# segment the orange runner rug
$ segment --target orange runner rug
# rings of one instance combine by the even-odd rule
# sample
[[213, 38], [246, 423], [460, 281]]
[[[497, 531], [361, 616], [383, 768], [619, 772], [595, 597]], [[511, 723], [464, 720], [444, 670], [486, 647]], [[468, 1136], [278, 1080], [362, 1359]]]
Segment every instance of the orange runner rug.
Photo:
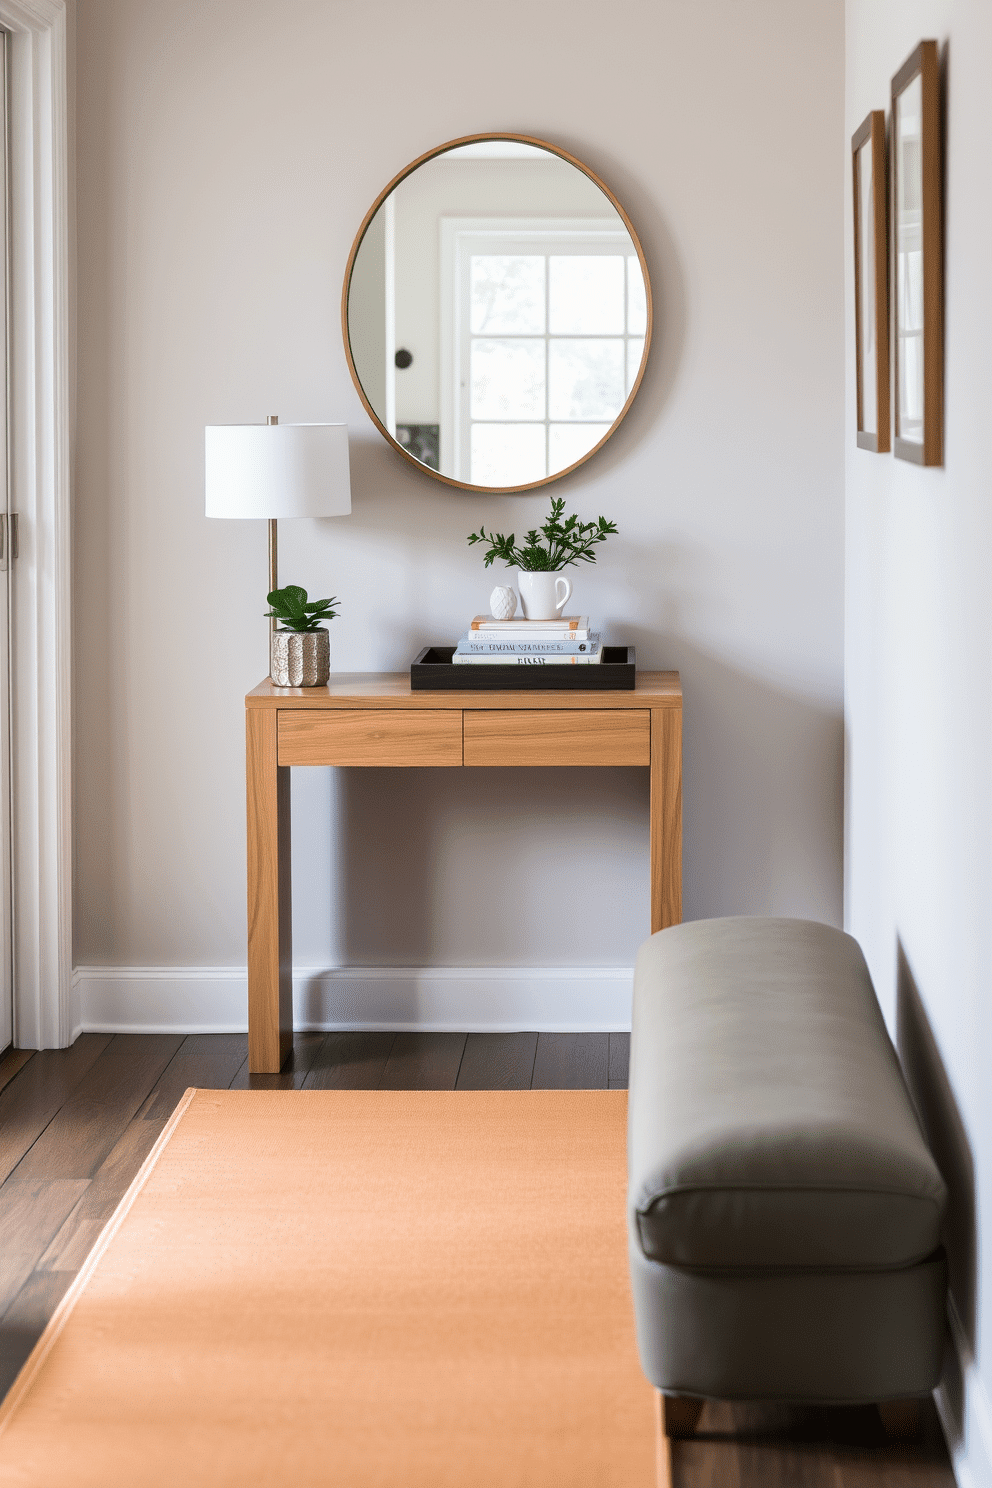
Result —
[[659, 1432], [655, 1394], [642, 1376], [636, 1354], [625, 1237], [625, 1091], [427, 1092], [188, 1092], [0, 1408], [0, 1483], [43, 1488], [231, 1488], [330, 1485], [357, 1488], [652, 1488], [668, 1483], [667, 1452]]

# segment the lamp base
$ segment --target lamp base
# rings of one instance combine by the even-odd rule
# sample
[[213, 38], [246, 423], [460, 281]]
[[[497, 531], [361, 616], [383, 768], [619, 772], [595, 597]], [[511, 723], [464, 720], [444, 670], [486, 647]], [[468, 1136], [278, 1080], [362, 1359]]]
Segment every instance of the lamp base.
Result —
[[279, 687], [314, 687], [327, 685], [330, 673], [330, 643], [328, 630], [322, 629], [306, 632], [296, 632], [277, 629], [272, 632], [270, 640], [270, 675], [272, 683]]

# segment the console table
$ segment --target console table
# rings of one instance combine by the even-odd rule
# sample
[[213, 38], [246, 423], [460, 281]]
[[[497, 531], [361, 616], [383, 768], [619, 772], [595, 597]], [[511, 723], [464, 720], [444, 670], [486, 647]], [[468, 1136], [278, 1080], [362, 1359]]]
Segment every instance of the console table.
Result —
[[325, 688], [278, 689], [267, 679], [246, 696], [249, 1069], [254, 1073], [277, 1073], [290, 1052], [293, 1038], [290, 831], [290, 769], [297, 766], [389, 767], [642, 766], [650, 770], [651, 932], [681, 921], [681, 795], [682, 694], [678, 672], [639, 673], [634, 691], [412, 691], [408, 674], [336, 674]]

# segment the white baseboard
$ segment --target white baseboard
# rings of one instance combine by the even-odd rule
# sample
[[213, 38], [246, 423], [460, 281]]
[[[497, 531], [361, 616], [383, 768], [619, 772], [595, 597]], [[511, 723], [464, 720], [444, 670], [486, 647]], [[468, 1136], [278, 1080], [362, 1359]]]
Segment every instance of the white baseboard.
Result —
[[[299, 969], [294, 976], [294, 1024], [299, 1029], [321, 1030], [468, 1031], [500, 1032], [530, 1030], [563, 1032], [626, 1031], [630, 1029], [632, 972], [631, 968], [379, 968]], [[158, 1032], [181, 1033], [241, 1032], [247, 1029], [247, 973], [241, 967], [82, 967], [75, 968], [72, 989], [72, 1037], [81, 1032]]]
[[992, 1488], [992, 1402], [952, 1300], [949, 1306], [950, 1328], [957, 1378], [954, 1382], [943, 1381], [936, 1391], [936, 1403], [952, 1460], [956, 1480], [961, 1488]]

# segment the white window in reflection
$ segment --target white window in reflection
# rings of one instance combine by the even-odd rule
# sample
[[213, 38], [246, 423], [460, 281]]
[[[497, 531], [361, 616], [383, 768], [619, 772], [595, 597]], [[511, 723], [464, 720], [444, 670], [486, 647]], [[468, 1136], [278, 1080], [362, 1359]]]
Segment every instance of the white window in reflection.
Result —
[[640, 336], [642, 348], [647, 326], [647, 303], [643, 276], [639, 261], [635, 255], [627, 255], [627, 331], [630, 336]]
[[605, 420], [611, 422], [619, 415], [625, 400], [624, 343], [622, 338], [574, 339], [550, 338], [548, 358], [549, 413], [553, 420]]
[[474, 423], [471, 429], [471, 463], [473, 483], [489, 486], [509, 486], [526, 484], [546, 474], [545, 424]]
[[631, 337], [627, 338], [627, 364], [626, 391], [628, 396], [633, 387], [639, 372], [643, 355], [645, 337]]
[[472, 337], [470, 375], [471, 381], [470, 407], [472, 419], [544, 420], [545, 414], [546, 355], [544, 339], [492, 339]]
[[447, 373], [442, 355], [442, 408], [451, 409], [449, 424], [441, 428], [442, 472], [477, 485], [525, 485], [572, 466], [600, 442], [620, 414], [638, 375], [644, 352], [647, 306], [641, 267], [628, 232], [614, 219], [444, 219], [442, 223], [442, 272], [449, 287]]
[[548, 262], [549, 300], [549, 330], [552, 335], [572, 335], [623, 334], [625, 327], [625, 307], [624, 258], [619, 255], [577, 255], [551, 255]]
[[543, 334], [545, 330], [545, 307], [546, 265], [544, 256], [530, 255], [476, 255], [471, 260], [471, 294], [470, 321], [472, 334]]

